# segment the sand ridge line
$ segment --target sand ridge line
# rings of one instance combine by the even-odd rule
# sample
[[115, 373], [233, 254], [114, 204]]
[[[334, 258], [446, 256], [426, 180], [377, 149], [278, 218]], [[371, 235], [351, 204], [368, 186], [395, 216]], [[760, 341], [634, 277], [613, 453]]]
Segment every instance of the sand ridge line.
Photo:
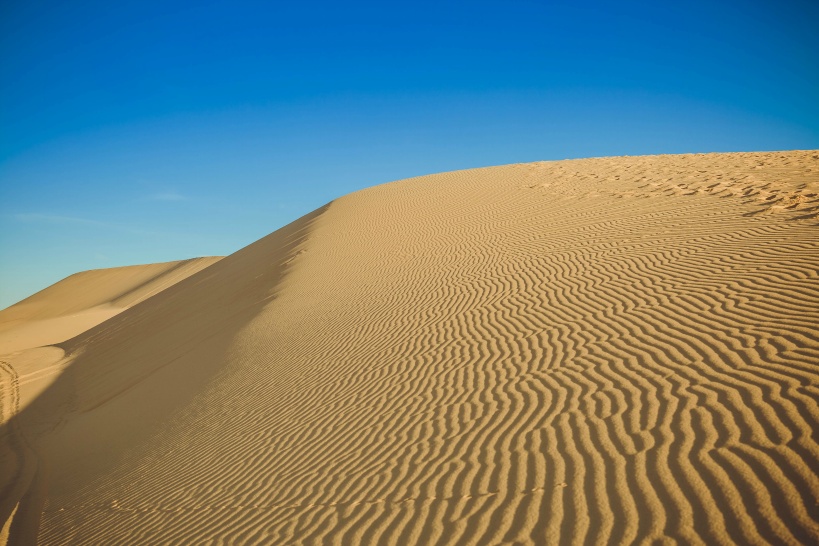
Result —
[[144, 301], [218, 261], [218, 256], [164, 263], [94, 270], [74, 274], [51, 286], [0, 312], [0, 354], [18, 353], [25, 350], [62, 343], [97, 326], [132, 306]]

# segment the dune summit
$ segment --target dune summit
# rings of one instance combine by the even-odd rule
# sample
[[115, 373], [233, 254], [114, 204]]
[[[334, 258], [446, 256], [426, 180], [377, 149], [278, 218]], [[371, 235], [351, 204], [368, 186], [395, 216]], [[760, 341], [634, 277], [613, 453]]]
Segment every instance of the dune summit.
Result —
[[[604, 158], [521, 164], [446, 173], [385, 184], [345, 196], [229, 256], [209, 263], [68, 340], [48, 339], [48, 316], [17, 311], [15, 328], [31, 327], [29, 344], [0, 357], [4, 424], [0, 438], [1, 536], [13, 544], [364, 544], [817, 543], [819, 533], [819, 151]], [[28, 394], [14, 363], [27, 350], [26, 367], [57, 366], [60, 374], [36, 396]], [[42, 292], [42, 307], [60, 308], [65, 294]], [[115, 300], [114, 291], [81, 307], [85, 309]]]

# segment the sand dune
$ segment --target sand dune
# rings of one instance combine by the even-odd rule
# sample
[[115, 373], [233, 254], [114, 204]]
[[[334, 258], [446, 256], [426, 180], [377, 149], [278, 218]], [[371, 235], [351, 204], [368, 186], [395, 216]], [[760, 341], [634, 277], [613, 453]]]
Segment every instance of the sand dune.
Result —
[[[819, 151], [607, 158], [509, 165], [408, 179], [350, 194], [180, 281], [74, 338], [40, 350], [61, 350], [62, 373], [53, 384], [11, 419], [18, 393], [14, 364], [3, 363], [0, 520], [11, 543], [72, 544], [579, 544], [584, 543], [801, 544], [819, 541]], [[32, 306], [16, 325], [53, 316]], [[43, 291], [43, 310], [54, 300]]]
[[[45, 389], [49, 386], [70, 362], [59, 344], [90, 329], [217, 261], [220, 257], [207, 257], [173, 262], [95, 270], [75, 274], [0, 312], [0, 363], [5, 366], [14, 386], [14, 412], [24, 408]], [[0, 409], [5, 420], [12, 411], [4, 405]]]
[[94, 270], [77, 273], [0, 312], [0, 354], [62, 342], [83, 332], [128, 308], [160, 292], [166, 288], [217, 261], [221, 257], [209, 257], [163, 263]]

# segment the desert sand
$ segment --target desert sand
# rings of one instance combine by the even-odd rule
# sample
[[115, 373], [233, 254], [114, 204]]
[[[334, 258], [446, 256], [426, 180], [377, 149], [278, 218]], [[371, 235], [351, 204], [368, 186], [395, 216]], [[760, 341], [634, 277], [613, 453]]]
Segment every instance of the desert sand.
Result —
[[180, 261], [86, 271], [72, 275], [49, 287], [0, 312], [0, 355], [23, 349], [48, 345], [65, 341], [118, 314], [128, 308], [160, 292], [171, 285], [217, 261], [221, 257], [207, 257]]
[[[819, 151], [600, 158], [519, 164], [446, 173], [389, 183], [347, 195], [221, 260], [85, 273], [68, 279], [0, 313], [3, 430], [0, 439], [1, 536], [13, 544], [673, 544], [807, 544], [819, 538]], [[52, 377], [45, 388], [21, 379], [37, 372]]]
[[2, 406], [4, 419], [23, 408], [53, 382], [70, 360], [62, 359], [65, 354], [58, 344], [88, 330], [140, 302], [160, 292], [169, 286], [217, 261], [221, 257], [206, 257], [172, 262], [86, 271], [72, 275], [53, 285], [0, 312], [0, 359], [9, 369], [17, 385], [13, 412]]

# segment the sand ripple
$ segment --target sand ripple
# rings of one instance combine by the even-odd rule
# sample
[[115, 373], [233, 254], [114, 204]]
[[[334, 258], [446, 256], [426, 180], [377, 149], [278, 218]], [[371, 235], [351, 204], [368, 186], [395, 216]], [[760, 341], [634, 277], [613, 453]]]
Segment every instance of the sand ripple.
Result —
[[[440, 174], [379, 186], [338, 199], [294, 236], [292, 228], [225, 259], [179, 285], [178, 302], [190, 294], [230, 294], [254, 313], [240, 321], [238, 304], [202, 305], [193, 318], [169, 301], [125, 311], [115, 329], [72, 341], [77, 366], [93, 366], [98, 354], [116, 362], [117, 343], [135, 344], [129, 313], [142, 312], [137, 322], [173, 333], [179, 346], [168, 366], [178, 380], [215, 368], [215, 374], [166, 414], [129, 420], [175, 386], [156, 374], [128, 380], [128, 391], [110, 390], [108, 399], [75, 386], [85, 405], [63, 418], [88, 425], [67, 425], [40, 447], [43, 458], [74, 461], [56, 467], [43, 509], [39, 541], [44, 544], [449, 544], [816, 543], [819, 539], [819, 329], [819, 155], [815, 152], [610, 158], [525, 164]], [[82, 459], [72, 457], [80, 430], [110, 430], [111, 422], [133, 429], [95, 438]], [[139, 358], [159, 362], [166, 354], [140, 348]], [[221, 331], [228, 342], [197, 351]], [[179, 326], [196, 320], [196, 336]]]

